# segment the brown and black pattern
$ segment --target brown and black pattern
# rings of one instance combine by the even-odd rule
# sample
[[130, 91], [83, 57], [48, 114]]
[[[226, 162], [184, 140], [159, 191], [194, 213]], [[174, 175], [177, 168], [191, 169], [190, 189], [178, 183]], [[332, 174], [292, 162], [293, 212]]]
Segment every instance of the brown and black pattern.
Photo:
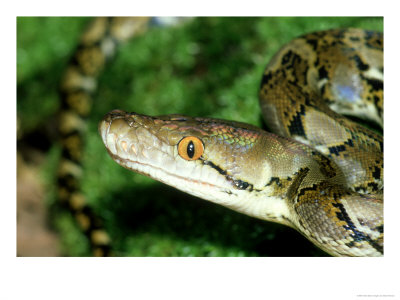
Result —
[[[345, 175], [351, 176], [353, 160], [357, 160], [361, 165], [359, 172], [364, 171], [360, 178], [351, 182], [351, 186], [356, 190], [375, 193], [383, 189], [383, 174], [382, 170], [383, 166], [383, 140], [382, 136], [339, 115], [330, 108], [336, 108], [340, 112], [345, 105], [354, 115], [363, 107], [367, 107], [368, 103], [376, 109], [370, 111], [369, 115], [364, 114], [359, 117], [382, 123], [383, 85], [382, 81], [371, 77], [383, 71], [382, 60], [382, 35], [355, 29], [325, 31], [307, 35], [293, 41], [287, 45], [272, 59], [265, 72], [260, 92], [260, 101], [265, 117], [265, 121], [272, 131], [285, 136], [294, 138], [309, 145], [323, 149], [323, 153], [343, 167]], [[348, 99], [337, 99], [338, 90], [343, 93], [339, 95]]]
[[[319, 246], [334, 255], [339, 254], [326, 249], [329, 238], [326, 230], [331, 231], [331, 236], [343, 236], [346, 246], [373, 249], [369, 255], [383, 255], [383, 136], [338, 114], [344, 114], [368, 120], [382, 126], [383, 122], [383, 34], [357, 29], [341, 29], [311, 33], [296, 39], [283, 47], [274, 57], [268, 65], [263, 76], [259, 95], [265, 121], [270, 129], [275, 133], [295, 139], [312, 147], [321, 152], [332, 165], [327, 168], [327, 173], [335, 173], [334, 169], [339, 167], [346, 180], [346, 189], [327, 180], [305, 188], [299, 188], [296, 195], [295, 210], [299, 217], [299, 226], [304, 234], [313, 236]], [[368, 226], [354, 220], [356, 213], [359, 220], [370, 213], [362, 206], [373, 207], [375, 221]], [[349, 214], [350, 204], [359, 203], [359, 212]], [[319, 162], [324, 164], [319, 155], [314, 155]], [[340, 245], [341, 251], [346, 252], [346, 247]]]
[[141, 33], [146, 29], [149, 19], [145, 18], [96, 18], [83, 34], [74, 55], [71, 59], [60, 85], [61, 109], [59, 116], [59, 130], [62, 148], [62, 155], [58, 171], [58, 194], [60, 202], [69, 207], [73, 213], [80, 226], [90, 240], [94, 255], [99, 256], [111, 255], [110, 238], [102, 227], [102, 222], [87, 204], [86, 197], [81, 190], [80, 179], [83, 175], [81, 165], [86, 130], [85, 119], [90, 113], [92, 105], [92, 97], [96, 90], [98, 77], [102, 71], [106, 63], [114, 56], [117, 45], [134, 36]]

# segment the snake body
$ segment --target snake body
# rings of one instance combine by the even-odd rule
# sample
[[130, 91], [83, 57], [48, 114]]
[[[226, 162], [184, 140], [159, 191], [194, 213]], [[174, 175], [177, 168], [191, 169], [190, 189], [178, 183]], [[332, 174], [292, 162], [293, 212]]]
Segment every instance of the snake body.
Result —
[[83, 171], [81, 167], [83, 156], [82, 150], [86, 132], [85, 122], [92, 109], [93, 95], [97, 88], [98, 77], [108, 61], [114, 56], [117, 46], [127, 40], [144, 32], [148, 25], [149, 18], [135, 17], [137, 18], [96, 18], [88, 27], [82, 36], [78, 46], [61, 81], [60, 87], [61, 109], [59, 115], [59, 125], [58, 129], [61, 141], [62, 153], [57, 175], [58, 187], [58, 197], [61, 203], [66, 205], [73, 213], [80, 227], [88, 237], [95, 256], [107, 256], [111, 254], [110, 239], [107, 233], [103, 228], [102, 220], [98, 218], [89, 205], [80, 185]]
[[117, 163], [129, 169], [146, 175], [191, 194], [254, 217], [283, 224], [294, 228], [323, 250], [334, 256], [383, 256], [383, 140], [382, 136], [343, 117], [339, 113], [365, 118], [383, 126], [383, 34], [357, 29], [345, 29], [311, 33], [294, 40], [282, 48], [269, 63], [262, 78], [259, 98], [265, 122], [273, 134], [247, 124], [224, 120], [173, 115], [155, 117], [115, 110], [107, 114], [99, 125], [99, 131], [108, 152]]

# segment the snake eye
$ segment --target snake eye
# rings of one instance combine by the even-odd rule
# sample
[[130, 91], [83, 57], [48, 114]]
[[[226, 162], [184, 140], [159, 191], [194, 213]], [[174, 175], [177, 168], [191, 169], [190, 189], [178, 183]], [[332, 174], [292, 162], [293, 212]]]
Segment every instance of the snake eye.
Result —
[[179, 142], [178, 147], [178, 153], [183, 159], [188, 160], [197, 160], [203, 154], [204, 150], [204, 146], [202, 142], [199, 138], [192, 136], [188, 137], [185, 137]]

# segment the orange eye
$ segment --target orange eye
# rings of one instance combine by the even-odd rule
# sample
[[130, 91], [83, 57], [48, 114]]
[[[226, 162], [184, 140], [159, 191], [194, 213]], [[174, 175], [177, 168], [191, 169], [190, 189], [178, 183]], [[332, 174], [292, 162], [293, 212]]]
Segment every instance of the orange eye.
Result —
[[202, 142], [199, 138], [192, 136], [188, 137], [185, 137], [179, 142], [178, 147], [178, 153], [183, 159], [188, 160], [197, 160], [203, 154], [204, 150], [204, 146]]

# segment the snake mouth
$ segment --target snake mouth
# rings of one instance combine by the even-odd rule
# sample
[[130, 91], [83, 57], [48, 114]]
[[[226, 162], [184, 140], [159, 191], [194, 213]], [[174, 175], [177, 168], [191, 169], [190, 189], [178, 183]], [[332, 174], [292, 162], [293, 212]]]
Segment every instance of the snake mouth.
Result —
[[[179, 181], [185, 182], [188, 184], [193, 184], [214, 189], [221, 189], [223, 188], [208, 182], [192, 179], [168, 172], [166, 169], [149, 164], [133, 160], [127, 159], [122, 159], [117, 156], [114, 156], [114, 160], [119, 164], [124, 167], [130, 170], [134, 170], [136, 172], [149, 177], [154, 178], [154, 173], [160, 174], [161, 172], [165, 176], [160, 176], [159, 181], [165, 184], [169, 184], [168, 180], [164, 180], [161, 178], [175, 177]], [[148, 172], [144, 171], [138, 171], [138, 169], [149, 170]]]

